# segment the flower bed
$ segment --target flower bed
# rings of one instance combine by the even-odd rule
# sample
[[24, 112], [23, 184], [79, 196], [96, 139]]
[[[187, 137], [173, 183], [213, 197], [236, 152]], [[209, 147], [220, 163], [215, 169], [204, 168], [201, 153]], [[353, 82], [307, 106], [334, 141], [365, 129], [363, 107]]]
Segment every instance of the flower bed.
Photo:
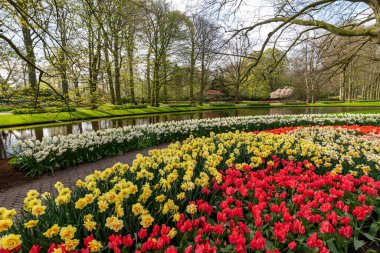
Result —
[[217, 133], [239, 130], [242, 131], [252, 131], [268, 129], [273, 129], [288, 126], [331, 125], [345, 125], [349, 124], [370, 125], [376, 126], [380, 124], [380, 114], [323, 114], [319, 115], [277, 115], [221, 118], [211, 119], [176, 121], [154, 124], [101, 130], [94, 132], [87, 132], [77, 135], [58, 136], [45, 138], [41, 141], [35, 140], [20, 141], [15, 149], [17, 154], [13, 166], [23, 170], [30, 176], [38, 175], [56, 170], [61, 168], [97, 160], [104, 157], [109, 157], [121, 154], [133, 149], [148, 147], [157, 144], [183, 140], [191, 135], [198, 137], [208, 135], [211, 130]]
[[70, 189], [58, 182], [55, 186], [58, 193], [40, 193], [31, 189], [25, 200], [25, 211], [14, 225], [11, 219], [15, 214], [13, 210], [0, 209], [0, 252], [75, 252], [164, 252], [252, 252], [256, 250], [267, 250], [271, 252], [343, 252], [378, 246], [378, 232], [380, 227], [379, 168], [379, 140], [369, 140], [365, 138], [373, 133], [363, 134], [351, 129], [328, 127], [307, 127], [294, 129], [283, 129], [288, 133], [239, 133], [225, 133], [198, 138], [190, 137], [182, 143], [171, 144], [167, 149], [149, 151], [149, 156], [138, 155], [130, 166], [118, 164], [102, 172], [96, 171]]

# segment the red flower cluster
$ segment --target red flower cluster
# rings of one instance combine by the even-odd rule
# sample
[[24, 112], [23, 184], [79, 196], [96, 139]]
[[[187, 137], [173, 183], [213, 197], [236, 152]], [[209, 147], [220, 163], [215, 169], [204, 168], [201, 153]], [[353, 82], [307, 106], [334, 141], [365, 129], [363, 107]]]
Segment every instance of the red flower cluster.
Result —
[[[0, 253], [6, 253], [19, 252], [17, 251], [21, 250], [21, 246], [18, 246], [12, 249], [13, 250], [0, 249]], [[34, 253], [33, 251], [32, 253]]]
[[[200, 197], [183, 205], [191, 204], [196, 205], [196, 212], [191, 215], [181, 214], [175, 225], [178, 232], [175, 239], [168, 225], [155, 225], [148, 229], [141, 229], [135, 234], [113, 234], [108, 237], [108, 243], [101, 243], [112, 252], [119, 253], [126, 251], [138, 253], [147, 252], [156, 252], [175, 253], [179, 251], [187, 253], [201, 253], [230, 252], [244, 253], [259, 250], [267, 253], [292, 251], [301, 252], [314, 252], [327, 253], [331, 245], [340, 252], [346, 252], [353, 244], [355, 231], [359, 230], [368, 235], [371, 216], [375, 206], [380, 205], [379, 191], [380, 183], [367, 175], [358, 178], [348, 175], [316, 174], [314, 166], [307, 160], [300, 162], [288, 161], [273, 155], [267, 161], [263, 160], [263, 164], [270, 164], [262, 170], [253, 169], [246, 165], [241, 167], [234, 165], [224, 171], [220, 171], [223, 180], [219, 185], [215, 180], [212, 187], [202, 189]], [[93, 234], [83, 239], [83, 248], [70, 252], [66, 251], [65, 245], [52, 243], [48, 249], [35, 245], [28, 253], [51, 252], [57, 250], [63, 253], [91, 253], [90, 244], [94, 239]], [[0, 253], [11, 253], [12, 251], [0, 250]]]
[[[142, 253], [143, 252], [154, 251], [161, 249], [165, 249], [164, 248], [170, 245], [171, 239], [168, 235], [171, 229], [171, 228], [164, 224], [161, 226], [155, 225], [153, 228], [151, 233], [147, 239], [142, 245], [140, 249]], [[141, 229], [138, 234], [139, 238], [141, 239], [145, 239], [148, 235], [147, 230], [145, 229]], [[168, 252], [176, 252], [174, 248], [173, 248]]]
[[[317, 175], [308, 161], [295, 163], [291, 161], [281, 160], [272, 155], [273, 165], [266, 169], [253, 171], [246, 168], [241, 171], [233, 167], [221, 172], [223, 176], [223, 184], [216, 184], [212, 187], [210, 196], [221, 196], [212, 198], [212, 205], [200, 199], [191, 203], [197, 205], [199, 213], [187, 217], [183, 214], [177, 224], [178, 231], [188, 238], [194, 238], [192, 243], [187, 247], [187, 252], [204, 252], [197, 249], [207, 247], [208, 252], [214, 252], [222, 249], [237, 252], [246, 252], [250, 250], [266, 250], [270, 252], [281, 251], [289, 249], [306, 253], [315, 247], [320, 252], [330, 252], [322, 239], [326, 235], [338, 242], [344, 238], [346, 242], [342, 245], [334, 245], [339, 250], [344, 251], [353, 240], [353, 231], [359, 222], [367, 219], [371, 214], [374, 207], [370, 204], [375, 201], [380, 189], [380, 183], [366, 176], [357, 179], [350, 175]], [[307, 164], [308, 169], [303, 167]], [[300, 239], [306, 237], [306, 240]]]
[[283, 127], [274, 129], [269, 130], [255, 131], [252, 133], [257, 134], [261, 132], [276, 134], [287, 134], [287, 133], [295, 130], [299, 128], [303, 128], [301, 127]]
[[[354, 131], [361, 134], [380, 134], [380, 127], [376, 126], [369, 126], [351, 125], [344, 125], [340, 126], [332, 126], [336, 129], [341, 128]], [[269, 130], [255, 131], [252, 133], [257, 134], [261, 132], [276, 134], [286, 134], [290, 132], [304, 127], [302, 126], [298, 126], [296, 127], [283, 127]], [[320, 127], [330, 127], [328, 126], [317, 126]]]
[[380, 134], [380, 127], [376, 126], [369, 126], [351, 125], [345, 125], [341, 126], [334, 126], [335, 128], [339, 128], [339, 127], [350, 130], [353, 130], [359, 133], [364, 134], [374, 133], [375, 134]]

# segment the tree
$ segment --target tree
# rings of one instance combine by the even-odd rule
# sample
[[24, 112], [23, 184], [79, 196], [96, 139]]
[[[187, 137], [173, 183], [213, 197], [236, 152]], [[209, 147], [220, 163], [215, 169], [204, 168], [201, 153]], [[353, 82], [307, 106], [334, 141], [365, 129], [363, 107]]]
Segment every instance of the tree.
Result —
[[180, 33], [180, 25], [183, 20], [183, 15], [177, 11], [170, 11], [169, 5], [164, 1], [158, 0], [160, 1], [148, 1], [149, 7], [145, 7], [146, 15], [146, 21], [144, 29], [147, 42], [153, 57], [153, 69], [152, 92], [151, 104], [158, 107], [159, 103], [158, 99], [160, 91], [165, 82], [162, 80], [166, 77], [165, 63], [167, 62], [168, 54], [170, 48], [178, 37]]
[[185, 22], [188, 33], [188, 37], [190, 42], [190, 46], [186, 49], [189, 49], [185, 53], [185, 55], [189, 56], [189, 65], [190, 63], [189, 72], [189, 89], [190, 103], [193, 104], [195, 103], [194, 92], [195, 79], [195, 75], [196, 61], [199, 55], [199, 50], [196, 50], [197, 40], [198, 35], [197, 34], [197, 30], [195, 26], [197, 16], [193, 14], [190, 18], [188, 17], [185, 18]]
[[229, 41], [229, 57], [226, 57], [226, 66], [223, 68], [225, 77], [227, 80], [228, 86], [232, 87], [233, 91], [232, 93], [234, 97], [236, 103], [241, 97], [241, 89], [245, 86], [249, 85], [251, 83], [245, 70], [247, 66], [249, 54], [252, 50], [250, 45], [246, 37], [236, 37]]
[[[2, 17], [6, 17], [10, 16], [15, 18], [16, 23], [20, 25], [22, 33], [22, 38], [24, 50], [18, 42], [14, 41], [14, 36], [11, 32], [15, 32], [15, 28], [10, 25], [4, 25], [7, 23], [0, 19], [0, 28], [6, 27], [7, 31], [0, 29], [0, 39], [8, 44], [17, 55], [27, 64], [28, 80], [34, 94], [35, 93], [34, 106], [37, 106], [37, 101], [41, 82], [46, 85], [52, 90], [64, 101], [66, 102], [65, 97], [60, 94], [53, 85], [43, 79], [43, 76], [52, 77], [52, 76], [36, 63], [36, 59], [35, 48], [38, 43], [41, 43], [46, 46], [49, 42], [44, 37], [47, 36], [53, 38], [47, 28], [49, 21], [48, 19], [40, 19], [40, 17], [44, 18], [43, 14], [43, 5], [42, 1], [20, 1], [6, 0], [0, 7], [0, 11], [3, 11], [7, 14]], [[37, 79], [37, 71], [40, 73]]]
[[[267, 1], [273, 10], [272, 14], [256, 17], [246, 26], [247, 22], [241, 27], [234, 28], [232, 37], [242, 34], [249, 37], [253, 33], [257, 33], [263, 27], [272, 28], [263, 41], [256, 60], [252, 61], [246, 73], [248, 73], [257, 66], [264, 55], [265, 49], [269, 46], [276, 47], [280, 38], [288, 39], [287, 48], [284, 53], [288, 53], [297, 47], [304, 39], [305, 35], [312, 31], [318, 32], [323, 31], [323, 36], [333, 35], [338, 37], [357, 38], [361, 40], [362, 44], [366, 44], [370, 41], [380, 44], [380, 0], [316, 0], [306, 1], [300, 0], [290, 1], [286, 0], [272, 1]], [[205, 1], [210, 6], [216, 6], [221, 13], [223, 9], [235, 13], [244, 6], [244, 2], [240, 0], [232, 1]], [[346, 63], [342, 65], [342, 69], [354, 57], [350, 57]]]
[[[254, 84], [252, 85], [257, 85], [263, 89], [267, 95], [284, 86], [283, 80], [282, 78], [286, 70], [286, 57], [284, 60], [284, 53], [279, 50], [275, 48], [269, 48], [264, 51], [262, 58], [255, 68], [250, 71], [248, 79]], [[252, 61], [254, 62], [261, 53], [257, 51], [250, 55], [253, 60], [247, 61], [245, 69], [249, 69]]]
[[90, 2], [84, 3], [86, 4], [82, 15], [82, 19], [85, 25], [87, 34], [87, 42], [88, 64], [88, 83], [90, 94], [91, 104], [92, 108], [97, 108], [97, 101], [98, 93], [97, 95], [99, 73], [100, 71], [101, 58], [102, 44], [102, 29], [97, 20], [99, 19], [96, 9], [99, 8], [99, 0], [85, 0]]
[[36, 63], [36, 58], [34, 50], [34, 40], [38, 37], [33, 37], [34, 32], [31, 28], [30, 23], [30, 19], [31, 11], [35, 7], [31, 1], [26, 1], [18, 0], [17, 4], [24, 12], [19, 12], [19, 16], [21, 28], [22, 29], [23, 41], [26, 53], [26, 58], [31, 62], [27, 64], [28, 70], [28, 78], [30, 86], [34, 92], [37, 88], [37, 76], [35, 67]]
[[199, 16], [194, 20], [194, 24], [196, 31], [196, 48], [198, 57], [198, 61], [200, 65], [200, 70], [199, 93], [199, 104], [202, 105], [203, 103], [203, 94], [206, 88], [210, 83], [210, 68], [211, 66], [219, 55], [218, 54], [223, 44], [223, 41], [218, 27], [213, 23], [206, 18], [207, 17]]

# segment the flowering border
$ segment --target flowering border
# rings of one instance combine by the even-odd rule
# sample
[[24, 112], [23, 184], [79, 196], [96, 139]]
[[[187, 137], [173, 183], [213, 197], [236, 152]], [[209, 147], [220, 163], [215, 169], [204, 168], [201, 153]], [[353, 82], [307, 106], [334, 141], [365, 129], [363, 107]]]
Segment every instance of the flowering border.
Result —
[[289, 126], [332, 125], [354, 125], [352, 124], [380, 126], [380, 114], [310, 114], [308, 115], [279, 115], [257, 116], [233, 117], [193, 120], [173, 121], [159, 123], [146, 125], [130, 126], [87, 132], [80, 134], [71, 134], [64, 136], [45, 137], [42, 141], [32, 140], [20, 141], [14, 148], [16, 152], [14, 167], [24, 170], [30, 176], [34, 176], [53, 171], [62, 168], [94, 161], [106, 157], [110, 157], [122, 154], [130, 150], [149, 147], [157, 144], [183, 140], [192, 135], [196, 137], [206, 135], [212, 131], [217, 133], [240, 130], [241, 131], [252, 131], [272, 129]]

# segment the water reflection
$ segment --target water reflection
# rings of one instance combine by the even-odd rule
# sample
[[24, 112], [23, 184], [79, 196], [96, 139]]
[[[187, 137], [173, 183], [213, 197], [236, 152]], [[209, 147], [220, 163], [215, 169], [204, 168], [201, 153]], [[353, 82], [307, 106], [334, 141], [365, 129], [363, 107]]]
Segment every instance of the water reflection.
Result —
[[117, 119], [113, 120], [107, 119], [89, 122], [85, 122], [40, 128], [39, 127], [21, 130], [16, 130], [0, 131], [0, 159], [5, 158], [13, 153], [12, 145], [16, 143], [19, 140], [23, 140], [35, 138], [40, 140], [44, 137], [50, 136], [65, 135], [72, 133], [75, 134], [79, 134], [88, 131], [103, 129], [114, 127], [120, 127], [130, 125], [138, 125], [155, 123], [175, 120], [198, 119], [237, 116], [265, 115], [284, 114], [308, 114], [325, 113], [348, 112], [371, 109], [378, 109], [373, 107], [285, 107], [283, 108], [260, 108], [238, 109], [232, 109], [216, 111], [209, 111], [188, 113], [170, 114], [153, 115], [135, 118]]

